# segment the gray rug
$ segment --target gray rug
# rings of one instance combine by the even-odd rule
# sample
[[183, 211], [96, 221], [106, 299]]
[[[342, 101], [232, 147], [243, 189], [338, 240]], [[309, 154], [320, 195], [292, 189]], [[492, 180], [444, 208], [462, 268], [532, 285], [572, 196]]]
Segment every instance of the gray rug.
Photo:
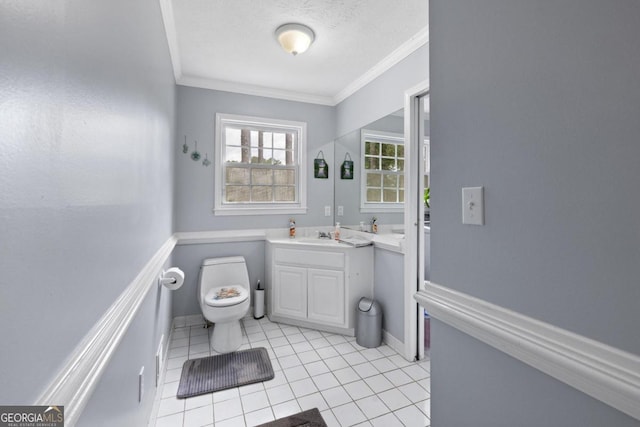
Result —
[[312, 409], [283, 418], [257, 426], [258, 427], [327, 427], [327, 425], [324, 421], [317, 407]]
[[177, 394], [177, 398], [186, 398], [244, 385], [274, 379], [274, 373], [266, 348], [255, 348], [246, 350], [191, 360], [187, 360], [183, 366]]

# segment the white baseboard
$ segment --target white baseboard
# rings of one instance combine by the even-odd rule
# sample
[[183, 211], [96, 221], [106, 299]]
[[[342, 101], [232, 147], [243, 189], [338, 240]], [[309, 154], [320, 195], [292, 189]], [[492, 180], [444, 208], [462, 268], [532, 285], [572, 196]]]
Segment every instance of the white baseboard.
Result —
[[113, 355], [134, 319], [149, 290], [156, 286], [159, 273], [172, 252], [177, 240], [172, 235], [160, 248], [147, 263], [140, 272], [87, 334], [73, 351], [59, 372], [35, 402], [36, 405], [48, 405], [54, 402], [65, 407], [65, 425], [74, 427]]
[[415, 297], [419, 304], [425, 307], [432, 317], [492, 346], [501, 351], [619, 410], [636, 419], [640, 419], [640, 356], [610, 346], [468, 295], [433, 283], [425, 283], [425, 289], [418, 292]]
[[383, 342], [396, 351], [398, 354], [403, 355], [404, 353], [404, 343], [399, 340], [385, 330], [382, 330], [383, 338]]

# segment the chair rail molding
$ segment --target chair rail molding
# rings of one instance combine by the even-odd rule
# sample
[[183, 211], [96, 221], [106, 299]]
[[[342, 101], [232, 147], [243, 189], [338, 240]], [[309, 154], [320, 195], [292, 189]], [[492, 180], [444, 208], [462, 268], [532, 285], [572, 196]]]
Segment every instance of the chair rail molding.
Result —
[[479, 299], [434, 283], [425, 282], [425, 288], [414, 295], [419, 304], [425, 307], [431, 316], [583, 392], [636, 419], [640, 418], [640, 356], [619, 349]]
[[150, 289], [158, 284], [158, 273], [170, 256], [177, 242], [176, 236], [172, 235], [157, 251], [127, 287], [86, 335], [69, 356], [58, 373], [36, 401], [35, 405], [48, 405], [54, 402], [65, 407], [65, 422], [67, 426], [74, 426], [92, 395], [101, 377], [131, 324]]

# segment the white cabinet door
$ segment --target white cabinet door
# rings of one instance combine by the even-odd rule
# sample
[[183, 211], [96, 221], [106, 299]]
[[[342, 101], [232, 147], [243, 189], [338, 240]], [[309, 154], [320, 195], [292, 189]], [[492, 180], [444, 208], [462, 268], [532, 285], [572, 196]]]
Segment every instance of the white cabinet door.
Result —
[[307, 269], [298, 267], [274, 265], [274, 283], [273, 290], [274, 294], [273, 303], [274, 305], [273, 310], [274, 314], [305, 319], [307, 316]]
[[343, 326], [345, 323], [345, 303], [346, 297], [345, 292], [344, 271], [313, 269], [308, 269], [308, 319], [331, 324]]

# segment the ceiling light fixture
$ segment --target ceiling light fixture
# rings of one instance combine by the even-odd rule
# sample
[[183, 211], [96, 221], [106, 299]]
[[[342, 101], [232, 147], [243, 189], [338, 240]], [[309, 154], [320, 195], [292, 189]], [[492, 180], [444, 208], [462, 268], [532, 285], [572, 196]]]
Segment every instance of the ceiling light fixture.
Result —
[[295, 55], [305, 52], [313, 42], [315, 38], [314, 32], [308, 27], [304, 25], [295, 23], [288, 23], [277, 28], [275, 34], [279, 43], [286, 52]]

